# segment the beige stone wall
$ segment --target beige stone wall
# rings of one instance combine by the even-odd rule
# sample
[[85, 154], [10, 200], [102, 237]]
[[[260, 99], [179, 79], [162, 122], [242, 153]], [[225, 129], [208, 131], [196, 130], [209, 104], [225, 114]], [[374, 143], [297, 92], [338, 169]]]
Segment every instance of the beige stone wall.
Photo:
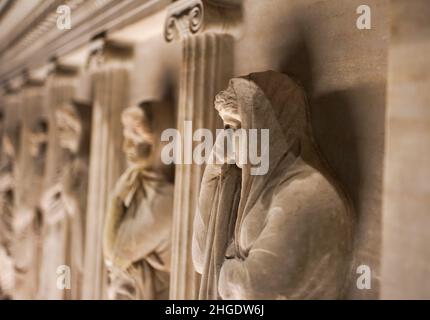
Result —
[[389, 55], [386, 126], [387, 130], [387, 141], [384, 182], [384, 194], [381, 299], [430, 299], [430, 183], [430, 59], [430, 6], [427, 0], [414, 0], [412, 1], [392, 1], [391, 14], [391, 37]]
[[167, 43], [161, 35], [147, 40], [147, 41], [137, 43], [135, 48], [134, 67], [135, 72], [131, 73], [131, 104], [145, 100], [166, 98], [171, 100], [177, 102], [179, 90], [179, 76], [181, 62], [182, 48], [180, 43], [176, 42]]
[[[317, 141], [332, 168], [351, 198], [357, 217], [357, 237], [356, 260], [353, 267], [351, 288], [349, 298], [377, 298], [379, 290], [379, 260], [381, 241], [381, 206], [382, 168], [384, 148], [384, 126], [387, 59], [387, 50], [389, 34], [388, 19], [389, 1], [370, 1], [372, 30], [357, 30], [356, 25], [357, 16], [356, 9], [363, 1], [345, 1], [341, 0], [323, 1], [306, 0], [284, 1], [279, 0], [259, 1], [249, 0], [244, 2], [244, 25], [242, 35], [236, 45], [235, 74], [239, 75], [251, 72], [272, 69], [286, 73], [297, 78], [305, 87], [311, 104], [311, 116]], [[366, 263], [372, 270], [372, 290], [357, 290], [355, 284], [356, 266]]]

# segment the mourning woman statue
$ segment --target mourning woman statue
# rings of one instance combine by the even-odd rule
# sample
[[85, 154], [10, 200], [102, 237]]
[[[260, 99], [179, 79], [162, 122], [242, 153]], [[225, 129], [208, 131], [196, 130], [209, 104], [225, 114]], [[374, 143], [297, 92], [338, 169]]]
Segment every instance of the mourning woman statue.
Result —
[[270, 129], [270, 139], [267, 148], [262, 148], [262, 152], [268, 152], [269, 169], [265, 175], [252, 175], [251, 164], [238, 161], [234, 164], [210, 165], [206, 167], [202, 182], [198, 210], [194, 222], [193, 247], [193, 259], [196, 270], [202, 275], [200, 299], [334, 299], [342, 296], [349, 271], [349, 260], [352, 248], [352, 229], [353, 221], [346, 196], [338, 188], [321, 158], [314, 143], [308, 113], [308, 107], [304, 91], [288, 76], [272, 71], [267, 71], [233, 79], [226, 90], [217, 95], [215, 105], [225, 125], [233, 129]]
[[119, 179], [114, 190], [106, 220], [104, 231], [104, 252], [105, 260], [109, 274], [109, 298], [114, 299], [167, 299], [169, 290], [171, 226], [173, 200], [172, 167], [161, 163], [161, 150], [163, 146], [160, 137], [163, 130], [173, 126], [172, 111], [167, 103], [157, 102], [144, 102], [125, 109], [122, 116], [124, 143], [123, 148], [129, 164], [128, 168]]
[[[60, 106], [55, 113], [56, 125], [58, 130], [60, 146], [65, 154], [65, 160], [60, 175], [59, 182], [46, 192], [42, 200], [42, 207], [44, 214], [44, 223], [47, 229], [60, 225], [64, 226], [59, 233], [53, 232], [45, 236], [48, 243], [43, 244], [46, 252], [50, 247], [61, 254], [60, 262], [70, 267], [70, 290], [65, 290], [64, 299], [81, 299], [84, 247], [84, 243], [87, 188], [90, 144], [91, 105], [76, 101]], [[48, 251], [44, 259], [50, 259]]]

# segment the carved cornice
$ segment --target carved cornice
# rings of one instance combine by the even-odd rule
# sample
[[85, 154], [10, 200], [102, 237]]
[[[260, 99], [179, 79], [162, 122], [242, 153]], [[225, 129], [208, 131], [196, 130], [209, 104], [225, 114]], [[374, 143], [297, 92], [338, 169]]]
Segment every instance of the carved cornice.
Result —
[[[162, 9], [172, 2], [171, 0], [64, 0], [45, 0], [25, 18], [21, 21], [10, 35], [0, 41], [0, 84], [20, 74], [23, 70], [37, 67], [45, 63], [52, 57], [60, 57], [89, 43], [94, 36], [102, 32], [112, 32], [146, 17]], [[56, 25], [58, 15], [56, 11], [57, 7], [64, 4], [70, 6], [72, 13], [72, 28], [68, 30], [59, 30]]]
[[13, 6], [16, 2], [12, 0], [1, 0], [0, 3], [0, 22], [2, 19]]
[[227, 33], [234, 34], [236, 26], [240, 23], [241, 17], [241, 5], [234, 1], [229, 5], [224, 2], [212, 0], [182, 0], [174, 3], [168, 7], [168, 12], [165, 24], [164, 35], [167, 42], [191, 36], [200, 33], [210, 31], [218, 33]]

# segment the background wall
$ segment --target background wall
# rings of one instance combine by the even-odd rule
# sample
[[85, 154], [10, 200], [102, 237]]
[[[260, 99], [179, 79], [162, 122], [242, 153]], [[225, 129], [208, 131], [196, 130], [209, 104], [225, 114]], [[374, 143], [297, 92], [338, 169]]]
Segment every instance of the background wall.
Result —
[[[356, 21], [359, 15], [355, 12], [358, 6], [364, 4], [363, 0], [355, 1], [331, 0], [324, 1], [308, 0], [283, 1], [279, 0], [260, 1], [248, 0], [244, 2], [244, 27], [243, 34], [236, 47], [236, 75], [271, 69], [284, 72], [294, 77], [304, 85], [311, 105], [311, 116], [317, 141], [335, 173], [351, 198], [357, 217], [357, 228], [356, 260], [354, 264], [349, 298], [378, 298], [379, 290], [381, 231], [381, 206], [382, 168], [384, 148], [384, 125], [388, 35], [388, 1], [381, 0], [365, 1], [371, 8], [371, 30], [359, 30], [356, 26]], [[372, 270], [372, 290], [357, 290], [356, 285], [356, 265], [367, 264]]]
[[179, 77], [182, 49], [181, 42], [176, 42], [166, 43], [162, 34], [160, 34], [144, 42], [138, 43], [135, 48], [134, 71], [132, 75], [131, 102], [136, 103], [143, 100], [150, 99], [169, 99], [176, 106], [179, 88]]
[[392, 2], [391, 23], [391, 37], [389, 55], [387, 111], [387, 153], [385, 166], [383, 243], [382, 262], [381, 299], [430, 299], [430, 214], [429, 210], [430, 204], [430, 90], [430, 3], [426, 0], [413, 0], [408, 2], [396, 0]]

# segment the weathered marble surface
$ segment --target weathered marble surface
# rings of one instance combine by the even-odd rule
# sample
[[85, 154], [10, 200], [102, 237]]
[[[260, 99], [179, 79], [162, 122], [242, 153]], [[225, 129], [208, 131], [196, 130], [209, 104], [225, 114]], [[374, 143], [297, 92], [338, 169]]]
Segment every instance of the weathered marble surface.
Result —
[[430, 4], [427, 0], [399, 1], [391, 1], [391, 37], [389, 55], [386, 128], [387, 126], [387, 144], [384, 175], [383, 238], [381, 276], [381, 299], [430, 299], [430, 148], [430, 18]]

